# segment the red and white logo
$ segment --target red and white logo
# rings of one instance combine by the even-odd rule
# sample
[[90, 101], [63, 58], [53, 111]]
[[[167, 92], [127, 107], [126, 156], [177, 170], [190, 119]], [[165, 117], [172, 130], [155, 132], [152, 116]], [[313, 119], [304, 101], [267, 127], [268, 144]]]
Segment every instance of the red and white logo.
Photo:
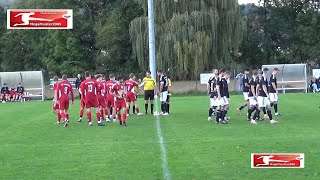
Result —
[[72, 29], [73, 27], [73, 10], [63, 9], [8, 9], [7, 12], [7, 29]]
[[251, 168], [304, 168], [304, 154], [302, 153], [277, 153], [279, 154], [273, 153], [252, 153], [251, 156]]

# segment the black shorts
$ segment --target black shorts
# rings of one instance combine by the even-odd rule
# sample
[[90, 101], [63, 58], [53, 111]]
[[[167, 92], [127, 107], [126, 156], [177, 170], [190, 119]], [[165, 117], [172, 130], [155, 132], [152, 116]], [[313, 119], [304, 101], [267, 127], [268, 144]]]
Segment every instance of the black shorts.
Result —
[[171, 96], [167, 95], [167, 99], [166, 102], [170, 102], [170, 97]]
[[143, 99], [148, 100], [150, 100], [148, 99], [153, 100], [154, 100], [154, 90], [145, 90], [145, 94], [144, 92], [145, 98]]

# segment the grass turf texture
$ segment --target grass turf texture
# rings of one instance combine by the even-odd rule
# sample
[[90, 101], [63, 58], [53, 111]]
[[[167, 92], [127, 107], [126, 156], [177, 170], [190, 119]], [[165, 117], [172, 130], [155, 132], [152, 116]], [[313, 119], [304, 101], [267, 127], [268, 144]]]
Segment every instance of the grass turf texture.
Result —
[[[242, 96], [231, 96], [230, 125], [216, 125], [212, 122], [207, 122], [208, 97], [172, 97], [171, 112], [170, 117], [160, 117], [162, 133], [167, 151], [168, 166], [172, 179], [320, 179], [318, 166], [319, 162], [319, 142], [320, 138], [319, 129], [319, 94], [289, 94], [280, 96], [279, 109], [283, 116], [275, 118], [281, 123], [276, 125], [269, 125], [268, 121], [261, 122], [256, 126], [250, 125], [246, 120], [246, 111], [238, 116], [234, 110], [244, 102]], [[140, 117], [132, 116], [128, 117], [128, 127], [121, 127], [117, 124], [111, 123], [104, 127], [97, 127], [96, 121], [93, 127], [88, 127], [85, 119], [82, 123], [77, 123], [79, 103], [71, 107], [71, 122], [69, 127], [65, 128], [61, 125], [54, 125], [56, 119], [51, 110], [51, 101], [44, 102], [12, 103], [0, 104], [1, 117], [0, 124], [0, 179], [163, 179], [162, 163], [160, 147], [156, 129], [156, 122], [154, 116], [146, 115]], [[305, 169], [250, 169], [250, 156], [252, 152], [276, 153], [280, 152], [295, 153], [305, 153]], [[141, 98], [139, 98], [140, 108], [144, 109]]]

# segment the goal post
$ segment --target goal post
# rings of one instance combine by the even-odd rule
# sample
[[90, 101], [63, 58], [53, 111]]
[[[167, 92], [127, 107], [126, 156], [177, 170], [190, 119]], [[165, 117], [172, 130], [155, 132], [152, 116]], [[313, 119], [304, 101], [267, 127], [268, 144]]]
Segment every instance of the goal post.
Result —
[[271, 74], [274, 68], [278, 68], [279, 69], [279, 73], [277, 74], [278, 90], [284, 92], [282, 93], [291, 92], [295, 92], [299, 91], [307, 93], [308, 91], [307, 67], [307, 65], [305, 64], [275, 64], [273, 65], [263, 65], [262, 68], [268, 68]]
[[19, 72], [0, 72], [0, 82], [1, 88], [5, 82], [8, 86], [10, 89], [13, 85], [16, 89], [18, 85], [17, 84], [22, 83], [25, 90], [24, 96], [24, 100], [39, 100], [44, 101], [45, 97], [45, 87], [43, 75], [42, 71], [23, 71]]

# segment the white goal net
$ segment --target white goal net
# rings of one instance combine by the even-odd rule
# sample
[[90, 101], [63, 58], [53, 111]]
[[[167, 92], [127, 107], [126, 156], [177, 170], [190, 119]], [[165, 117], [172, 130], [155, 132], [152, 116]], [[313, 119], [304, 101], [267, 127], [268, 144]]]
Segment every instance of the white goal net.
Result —
[[23, 71], [19, 72], [0, 72], [0, 86], [2, 87], [5, 82], [8, 86], [10, 89], [13, 85], [16, 89], [18, 85], [17, 84], [22, 83], [25, 89], [24, 99], [31, 100], [41, 100], [43, 101], [45, 97], [45, 88], [42, 71]]
[[277, 75], [278, 86], [278, 90], [284, 92], [282, 93], [291, 92], [306, 92], [307, 94], [308, 88], [307, 72], [307, 68], [306, 64], [278, 64], [274, 65], [263, 65], [262, 68], [269, 68], [271, 74], [274, 68], [278, 68], [280, 70], [278, 74]]

